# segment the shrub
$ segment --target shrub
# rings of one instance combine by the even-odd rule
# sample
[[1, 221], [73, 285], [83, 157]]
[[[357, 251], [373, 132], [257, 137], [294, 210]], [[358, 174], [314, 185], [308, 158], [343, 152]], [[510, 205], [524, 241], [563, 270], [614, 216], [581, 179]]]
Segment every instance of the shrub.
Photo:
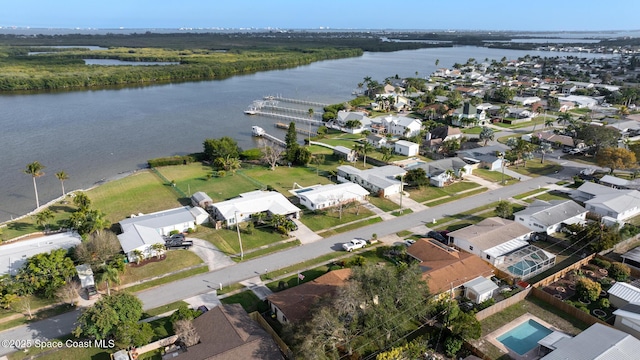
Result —
[[357, 266], [363, 266], [366, 261], [366, 259], [362, 256], [358, 255], [348, 261], [347, 265], [348, 267]]
[[609, 270], [609, 276], [616, 280], [617, 281], [625, 281], [629, 278], [630, 274], [630, 268], [625, 264], [618, 262], [614, 262], [611, 266]]
[[191, 234], [195, 232], [195, 229], [193, 228], [188, 228], [187, 231], [188, 234]]
[[250, 149], [243, 151], [240, 155], [240, 159], [245, 160], [259, 160], [262, 158], [263, 154], [261, 149], [257, 148], [252, 148], [254, 149]]
[[151, 168], [155, 167], [175, 165], [179, 165], [192, 163], [195, 160], [193, 156], [187, 155], [185, 156], [175, 156], [167, 157], [152, 159], [148, 160], [148, 164]]
[[580, 299], [587, 299], [591, 301], [597, 300], [600, 294], [601, 290], [601, 285], [587, 278], [582, 278], [577, 281], [576, 287], [576, 292]]
[[342, 266], [341, 266], [337, 264], [335, 264], [331, 265], [328, 269], [328, 272], [336, 270], [342, 269]]
[[599, 283], [603, 286], [607, 286], [611, 285], [611, 279], [607, 277], [602, 277], [604, 278], [599, 279]]
[[170, 237], [171, 235], [175, 235], [180, 233], [181, 232], [177, 230], [173, 230], [169, 232]]
[[608, 309], [610, 306], [610, 301], [606, 298], [601, 298], [598, 302], [598, 306], [602, 309]]
[[459, 350], [460, 352], [461, 346], [462, 348], [463, 341], [456, 337], [451, 336], [447, 337], [444, 344], [445, 348], [445, 352], [447, 356], [452, 357], [454, 357]]
[[611, 262], [596, 257], [592, 259], [591, 262], [596, 265], [607, 270], [611, 267]]
[[479, 304], [477, 308], [479, 309], [477, 310], [483, 310], [495, 304], [495, 299], [491, 298]]

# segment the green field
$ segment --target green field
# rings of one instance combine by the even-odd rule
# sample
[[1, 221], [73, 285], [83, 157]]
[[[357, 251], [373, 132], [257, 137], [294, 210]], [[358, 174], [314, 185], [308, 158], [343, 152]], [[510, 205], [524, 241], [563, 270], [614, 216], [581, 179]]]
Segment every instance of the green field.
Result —
[[[499, 183], [503, 180], [503, 175], [501, 171], [495, 171], [484, 169], [473, 169], [473, 174], [486, 180]], [[515, 179], [508, 175], [504, 174], [504, 179], [507, 185], [510, 183], [512, 184]]]
[[352, 206], [342, 210], [342, 217], [337, 210], [332, 209], [315, 213], [307, 213], [302, 216], [300, 220], [313, 231], [315, 232], [328, 229], [337, 226], [366, 218], [373, 215], [372, 212], [360, 205], [357, 208]]
[[[168, 250], [165, 259], [157, 262], [151, 262], [139, 267], [134, 264], [130, 264], [125, 267], [125, 272], [120, 277], [121, 285], [133, 283], [146, 279], [148, 279], [169, 273], [169, 272], [176, 271], [203, 263], [203, 261], [193, 252], [185, 250]], [[104, 284], [96, 284], [100, 287], [104, 287]]]
[[145, 213], [149, 213], [177, 207], [182, 205], [178, 200], [179, 196], [167, 185], [163, 184], [157, 176], [149, 171], [141, 171], [116, 181], [112, 181], [95, 188], [86, 193], [92, 201], [92, 207], [98, 209], [106, 214], [107, 219], [113, 223], [115, 223], [127, 217], [132, 214]]

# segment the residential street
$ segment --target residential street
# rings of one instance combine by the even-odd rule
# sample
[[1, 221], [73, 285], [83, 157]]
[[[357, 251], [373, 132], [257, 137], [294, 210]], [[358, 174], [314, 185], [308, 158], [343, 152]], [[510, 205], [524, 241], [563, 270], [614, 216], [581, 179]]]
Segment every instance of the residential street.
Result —
[[[462, 212], [544, 186], [575, 175], [584, 165], [563, 161], [565, 168], [557, 174], [535, 178], [466, 198], [462, 201], [454, 201], [371, 225], [355, 230], [323, 239], [280, 252], [174, 282], [141, 292], [137, 294], [142, 301], [146, 310], [179, 300], [210, 292], [222, 286], [250, 279], [266, 272], [279, 269], [335, 251], [341, 251], [341, 244], [353, 238], [369, 239], [374, 232], [380, 237], [423, 225], [428, 226], [430, 222], [441, 217]], [[45, 320], [5, 331], [0, 332], [1, 339], [48, 339], [72, 332], [79, 311], [74, 311]], [[15, 351], [15, 349], [0, 348], [0, 356]]]

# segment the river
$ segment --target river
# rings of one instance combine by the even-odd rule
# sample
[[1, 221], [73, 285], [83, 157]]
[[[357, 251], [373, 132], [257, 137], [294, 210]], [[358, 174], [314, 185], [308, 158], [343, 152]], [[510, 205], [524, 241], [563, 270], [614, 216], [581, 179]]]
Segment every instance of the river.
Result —
[[[36, 180], [41, 205], [60, 196], [62, 191], [55, 173], [62, 170], [70, 176], [65, 185], [65, 190], [84, 189], [124, 173], [144, 168], [148, 159], [153, 158], [201, 151], [204, 139], [231, 136], [245, 149], [256, 146], [250, 131], [252, 125], [259, 125], [283, 139], [284, 133], [272, 127], [274, 120], [244, 115], [243, 111], [255, 100], [267, 95], [273, 95], [329, 103], [341, 102], [352, 98], [352, 92], [366, 75], [381, 82], [389, 76], [426, 76], [434, 72], [436, 59], [440, 60], [439, 67], [451, 67], [455, 62], [464, 63], [469, 57], [477, 60], [506, 58], [513, 59], [527, 54], [556, 57], [558, 53], [493, 49], [474, 47], [454, 47], [380, 53], [366, 53], [361, 57], [318, 62], [291, 69], [270, 71], [218, 80], [124, 88], [50, 93], [0, 95], [0, 143], [3, 149], [0, 161], [0, 223], [25, 214], [35, 209], [35, 199], [31, 177], [23, 172], [28, 163], [38, 161], [45, 166], [45, 175]], [[584, 57], [603, 57], [599, 55], [562, 53]]]

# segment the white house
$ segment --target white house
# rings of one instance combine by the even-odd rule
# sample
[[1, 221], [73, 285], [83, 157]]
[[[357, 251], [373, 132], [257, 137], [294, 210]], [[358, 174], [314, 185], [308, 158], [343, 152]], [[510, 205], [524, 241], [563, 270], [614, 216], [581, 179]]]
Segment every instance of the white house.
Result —
[[532, 231], [526, 227], [513, 221], [496, 217], [490, 217], [474, 225], [471, 225], [449, 233], [448, 235], [454, 245], [462, 250], [469, 252], [476, 255], [487, 262], [495, 266], [501, 265], [504, 261], [505, 255], [512, 252], [529, 245], [527, 241], [532, 233]]
[[387, 133], [394, 135], [410, 137], [414, 136], [419, 134], [422, 126], [422, 122], [420, 120], [403, 116], [386, 116], [382, 118], [378, 118], [374, 121], [379, 122], [387, 129]]
[[[137, 225], [152, 229], [160, 235], [167, 235], [173, 231], [185, 232], [190, 228], [194, 228], [198, 225], [209, 220], [204, 220], [200, 217], [197, 222], [195, 217], [201, 214], [202, 208], [180, 207], [172, 209], [138, 216], [132, 216], [129, 218], [121, 220], [119, 224], [123, 233], [127, 232], [132, 225]], [[194, 211], [193, 209], [199, 209]]]
[[165, 244], [163, 235], [168, 235], [173, 231], [185, 232], [209, 220], [209, 216], [204, 209], [197, 207], [181, 207], [173, 209], [143, 215], [130, 217], [119, 222], [122, 232], [117, 237], [125, 254], [132, 263], [139, 259], [134, 253], [136, 250], [142, 253], [143, 258], [151, 257], [157, 255], [153, 249], [154, 244]]
[[228, 200], [212, 204], [213, 216], [215, 220], [224, 223], [227, 227], [238, 223], [245, 222], [249, 220], [253, 214], [266, 212], [268, 216], [276, 214], [294, 218], [298, 218], [300, 214], [300, 209], [291, 203], [288, 199], [278, 192], [274, 191], [265, 191], [257, 190], [252, 192], [242, 193], [238, 197]]
[[357, 160], [357, 153], [352, 149], [348, 148], [344, 146], [338, 145], [333, 148], [333, 153], [340, 158], [348, 162], [353, 162]]
[[460, 151], [457, 154], [459, 158], [471, 164], [477, 164], [477, 166], [491, 170], [500, 170], [502, 166], [503, 158], [499, 155], [505, 151], [501, 146], [492, 146], [480, 147], [468, 150]]
[[540, 97], [534, 96], [523, 97], [521, 96], [514, 96], [511, 102], [515, 104], [519, 103], [523, 106], [525, 106], [533, 104], [541, 101]]
[[394, 143], [394, 152], [395, 152], [401, 155], [408, 156], [408, 157], [418, 155], [420, 145], [416, 143], [404, 140], [399, 140]]
[[352, 182], [360, 185], [371, 192], [383, 197], [399, 193], [402, 187], [399, 178], [406, 174], [406, 170], [397, 166], [389, 165], [363, 170], [358, 169], [348, 165], [342, 165], [337, 167], [337, 177], [339, 182]]
[[453, 157], [455, 158], [446, 158], [426, 163], [422, 163], [410, 169], [421, 168], [425, 170], [426, 175], [430, 180], [431, 185], [438, 187], [443, 187], [451, 178], [449, 171], [452, 171], [455, 176], [460, 177], [471, 174], [473, 166], [468, 164], [462, 159]]
[[338, 184], [319, 185], [294, 191], [296, 195], [299, 199], [301, 204], [311, 210], [319, 210], [335, 206], [342, 203], [346, 203], [354, 201], [364, 201], [370, 192], [357, 184], [349, 182]]
[[603, 324], [595, 323], [587, 329], [572, 338], [563, 338], [556, 342], [550, 349], [553, 350], [540, 360], [557, 360], [578, 359], [582, 360], [625, 359], [637, 359], [640, 346], [640, 340], [629, 334]]
[[495, 291], [499, 288], [494, 282], [490, 280], [485, 277], [480, 276], [476, 278], [463, 284], [464, 288], [464, 296], [477, 304], [481, 303], [492, 298]]
[[597, 101], [593, 98], [588, 96], [568, 95], [569, 96], [560, 97], [557, 99], [561, 102], [569, 102], [574, 103], [576, 107], [581, 108], [591, 108], [596, 105], [597, 105]]
[[371, 134], [367, 136], [366, 141], [370, 144], [377, 148], [379, 148], [387, 145], [387, 141], [386, 137], [380, 136], [375, 134]]
[[640, 213], [640, 192], [633, 190], [620, 190], [611, 188], [607, 188], [612, 190], [611, 192], [598, 195], [589, 200], [585, 201], [585, 206], [587, 210], [602, 216], [611, 218], [617, 221], [623, 221], [632, 217]]
[[565, 223], [566, 225], [585, 222], [587, 210], [578, 204], [571, 200], [556, 200], [546, 201], [536, 200], [525, 209], [514, 214], [515, 221], [527, 227], [534, 232], [543, 232], [549, 235], [559, 231]]

